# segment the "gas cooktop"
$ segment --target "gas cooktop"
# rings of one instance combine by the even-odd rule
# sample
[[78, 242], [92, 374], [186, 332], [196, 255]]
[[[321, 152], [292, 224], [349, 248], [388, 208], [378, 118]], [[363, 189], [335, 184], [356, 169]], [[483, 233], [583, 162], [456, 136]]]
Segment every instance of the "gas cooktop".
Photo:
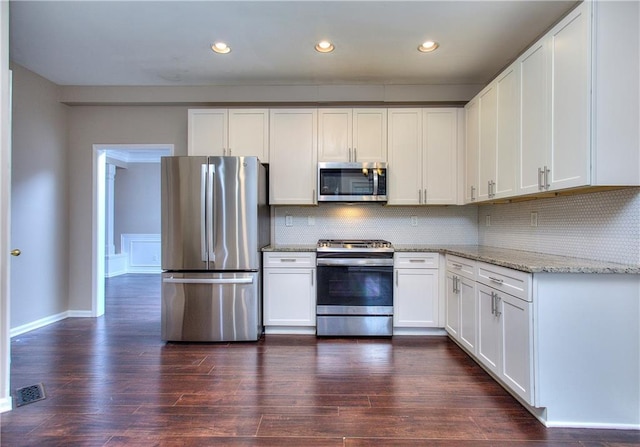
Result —
[[370, 252], [393, 252], [393, 247], [390, 242], [383, 240], [347, 240], [325, 239], [320, 239], [317, 244], [317, 251], [322, 252], [343, 252], [347, 251]]

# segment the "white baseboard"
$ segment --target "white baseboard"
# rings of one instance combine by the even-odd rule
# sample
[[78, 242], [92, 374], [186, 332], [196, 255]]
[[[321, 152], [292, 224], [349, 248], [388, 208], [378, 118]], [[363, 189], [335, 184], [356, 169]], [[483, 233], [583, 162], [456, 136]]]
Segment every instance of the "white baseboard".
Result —
[[70, 312], [69, 311], [50, 316], [10, 329], [10, 337], [14, 337], [31, 331], [37, 329], [44, 327], [48, 325], [65, 319], [70, 316]]
[[315, 326], [313, 327], [286, 326], [265, 326], [265, 334], [267, 335], [271, 334], [276, 335], [276, 334], [283, 335], [281, 334], [294, 335], [316, 335], [316, 330]]
[[46, 326], [68, 318], [93, 318], [96, 316], [90, 311], [71, 310], [47, 317], [10, 329], [10, 337], [12, 338], [23, 334]]
[[1, 399], [0, 400], [0, 413], [2, 413], [10, 411], [13, 409], [13, 400], [11, 396], [7, 397], [5, 397]]
[[128, 259], [127, 254], [121, 254], [117, 254], [107, 255], [105, 258], [105, 277], [107, 278], [122, 275], [127, 273], [127, 263]]
[[72, 310], [67, 312], [69, 318], [89, 318], [96, 317], [96, 315], [94, 315], [92, 311], [86, 311]]
[[404, 336], [404, 335], [411, 336], [426, 336], [424, 335], [433, 336], [446, 336], [447, 334], [444, 328], [413, 328], [397, 327], [393, 327], [393, 335]]

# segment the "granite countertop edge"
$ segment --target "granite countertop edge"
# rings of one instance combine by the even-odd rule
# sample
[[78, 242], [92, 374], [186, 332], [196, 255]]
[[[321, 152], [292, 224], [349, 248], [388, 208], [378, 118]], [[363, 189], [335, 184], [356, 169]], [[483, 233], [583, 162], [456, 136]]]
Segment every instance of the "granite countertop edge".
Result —
[[[630, 265], [589, 259], [568, 257], [564, 256], [486, 246], [469, 245], [431, 245], [409, 244], [394, 244], [395, 253], [428, 252], [434, 252], [459, 256], [471, 260], [484, 262], [529, 273], [587, 273], [610, 274], [640, 274], [640, 265]], [[270, 245], [263, 248], [262, 252], [316, 252], [316, 244], [311, 245]]]

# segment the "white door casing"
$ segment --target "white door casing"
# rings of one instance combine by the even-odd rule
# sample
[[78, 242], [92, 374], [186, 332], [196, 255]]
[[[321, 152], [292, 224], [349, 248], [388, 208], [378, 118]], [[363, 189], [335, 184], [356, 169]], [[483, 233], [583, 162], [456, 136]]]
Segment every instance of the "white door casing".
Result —
[[0, 5], [0, 412], [11, 410], [12, 406], [12, 401], [10, 389], [10, 314], [9, 310], [10, 294], [9, 273], [10, 253], [10, 199], [11, 177], [11, 118], [10, 97], [11, 89], [10, 85], [11, 73], [9, 69], [9, 36], [8, 32], [9, 16], [9, 2], [3, 1]]
[[76, 312], [73, 316], [99, 317], [104, 314], [105, 308], [104, 282], [105, 274], [105, 235], [106, 231], [105, 220], [105, 214], [106, 196], [105, 191], [106, 161], [108, 151], [159, 151], [165, 154], [174, 155], [174, 144], [94, 144], [93, 149], [93, 182], [92, 229], [92, 284], [91, 311], [86, 315], [80, 315]]

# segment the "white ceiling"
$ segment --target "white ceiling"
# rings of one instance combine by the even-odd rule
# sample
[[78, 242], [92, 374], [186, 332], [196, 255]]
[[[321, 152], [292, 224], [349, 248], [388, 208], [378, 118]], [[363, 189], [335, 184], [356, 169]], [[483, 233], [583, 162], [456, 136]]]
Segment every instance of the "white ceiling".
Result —
[[[323, 1], [113, 1], [39, 1], [11, 0], [10, 5], [10, 59], [59, 85], [175, 85], [406, 84], [484, 84], [573, 6], [576, 1]], [[314, 51], [313, 46], [321, 38], [331, 39], [337, 47], [333, 53], [321, 54]], [[419, 53], [416, 46], [428, 39], [437, 40], [441, 46], [435, 53]], [[209, 47], [215, 40], [225, 40], [233, 51], [226, 55], [214, 54]]]

